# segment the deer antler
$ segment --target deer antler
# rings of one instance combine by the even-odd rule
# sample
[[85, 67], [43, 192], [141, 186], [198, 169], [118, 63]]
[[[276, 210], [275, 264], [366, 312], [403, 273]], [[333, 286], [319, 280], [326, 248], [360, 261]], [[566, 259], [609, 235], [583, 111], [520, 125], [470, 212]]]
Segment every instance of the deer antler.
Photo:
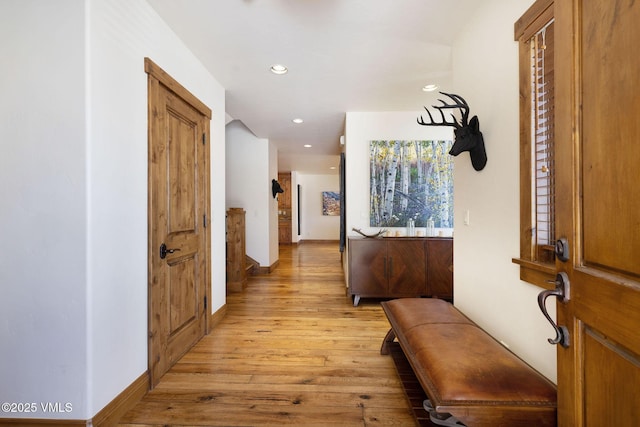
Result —
[[[431, 106], [440, 112], [442, 122], [435, 122], [429, 110], [425, 107], [424, 107], [429, 116], [430, 122], [425, 122], [421, 115], [417, 121], [419, 125], [430, 126], [452, 126], [457, 129], [468, 126], [469, 107], [465, 100], [458, 95], [439, 92], [451, 99], [456, 103], [452, 104], [448, 104], [441, 99], [437, 99], [443, 104], [439, 106]], [[463, 115], [460, 124], [452, 113], [451, 115], [453, 121], [451, 122], [446, 120], [443, 110], [456, 108], [460, 110]]]

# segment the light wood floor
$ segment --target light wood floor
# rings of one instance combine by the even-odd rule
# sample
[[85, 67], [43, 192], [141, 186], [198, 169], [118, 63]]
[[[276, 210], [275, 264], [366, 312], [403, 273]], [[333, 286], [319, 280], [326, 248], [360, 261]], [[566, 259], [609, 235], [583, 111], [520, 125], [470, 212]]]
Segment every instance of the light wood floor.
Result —
[[297, 246], [280, 246], [280, 266], [270, 275], [251, 277], [245, 291], [228, 295], [226, 317], [167, 373], [156, 388], [122, 418], [120, 426], [279, 426], [283, 425], [306, 426], [416, 426], [415, 421], [390, 357], [379, 355], [380, 346], [389, 326], [378, 302], [363, 300], [355, 308], [346, 296], [338, 243], [303, 243]]

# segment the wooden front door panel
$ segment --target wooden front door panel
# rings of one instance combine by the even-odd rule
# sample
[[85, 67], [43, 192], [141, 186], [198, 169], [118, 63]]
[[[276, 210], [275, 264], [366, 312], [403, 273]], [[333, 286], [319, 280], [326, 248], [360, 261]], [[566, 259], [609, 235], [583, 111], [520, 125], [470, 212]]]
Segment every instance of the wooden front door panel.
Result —
[[556, 3], [556, 119], [557, 235], [568, 239], [571, 258], [566, 262], [556, 261], [557, 270], [567, 273], [570, 283], [569, 302], [558, 302], [558, 323], [568, 327], [570, 346], [558, 348], [559, 426], [609, 425], [624, 426], [640, 425], [640, 407], [638, 395], [640, 384], [640, 217], [640, 186], [637, 181], [640, 162], [640, 122], [637, 116], [640, 109], [640, 99], [636, 88], [640, 67], [640, 57], [634, 53], [640, 37], [640, 4], [631, 0], [574, 0]]
[[[208, 139], [208, 118], [188, 102], [150, 74], [149, 79], [149, 108], [150, 114], [149, 133], [149, 255], [150, 275], [149, 298], [149, 367], [152, 386], [156, 385], [162, 375], [188, 350], [204, 335], [206, 328], [206, 297], [209, 280], [208, 273], [208, 235], [206, 227], [206, 208], [208, 204], [208, 153], [205, 143]], [[160, 249], [163, 243], [168, 250], [163, 257]]]

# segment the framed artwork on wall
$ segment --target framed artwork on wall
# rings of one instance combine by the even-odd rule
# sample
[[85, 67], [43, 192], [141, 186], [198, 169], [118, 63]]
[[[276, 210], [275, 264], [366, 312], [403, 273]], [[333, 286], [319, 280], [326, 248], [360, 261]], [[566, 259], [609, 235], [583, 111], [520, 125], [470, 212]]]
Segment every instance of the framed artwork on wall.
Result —
[[425, 140], [421, 141], [393, 140], [375, 140], [370, 142], [370, 227], [404, 227], [409, 219], [413, 219], [416, 227], [425, 227], [429, 219], [434, 220], [435, 228], [453, 228], [453, 158], [448, 153], [454, 141]]
[[326, 192], [322, 192], [322, 214], [326, 216], [336, 216], [340, 215], [340, 193], [338, 192], [324, 191]]

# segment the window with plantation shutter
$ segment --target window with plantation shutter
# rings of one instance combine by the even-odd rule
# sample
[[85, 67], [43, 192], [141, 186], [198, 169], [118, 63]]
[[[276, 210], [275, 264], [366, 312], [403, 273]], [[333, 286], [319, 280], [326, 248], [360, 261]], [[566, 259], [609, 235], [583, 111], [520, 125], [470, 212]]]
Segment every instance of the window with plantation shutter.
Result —
[[554, 21], [552, 0], [537, 0], [515, 24], [515, 38], [519, 43], [520, 93], [520, 257], [512, 260], [520, 266], [520, 279], [547, 288], [554, 287], [550, 282], [555, 276], [554, 251], [555, 237], [554, 124]]
[[554, 262], [553, 252], [555, 239], [554, 228], [554, 137], [554, 108], [553, 49], [553, 21], [551, 21], [532, 37], [529, 43], [531, 47], [532, 115], [533, 119], [532, 124], [533, 156], [532, 168], [534, 172], [535, 214], [532, 228], [537, 248], [536, 259], [543, 262]]

